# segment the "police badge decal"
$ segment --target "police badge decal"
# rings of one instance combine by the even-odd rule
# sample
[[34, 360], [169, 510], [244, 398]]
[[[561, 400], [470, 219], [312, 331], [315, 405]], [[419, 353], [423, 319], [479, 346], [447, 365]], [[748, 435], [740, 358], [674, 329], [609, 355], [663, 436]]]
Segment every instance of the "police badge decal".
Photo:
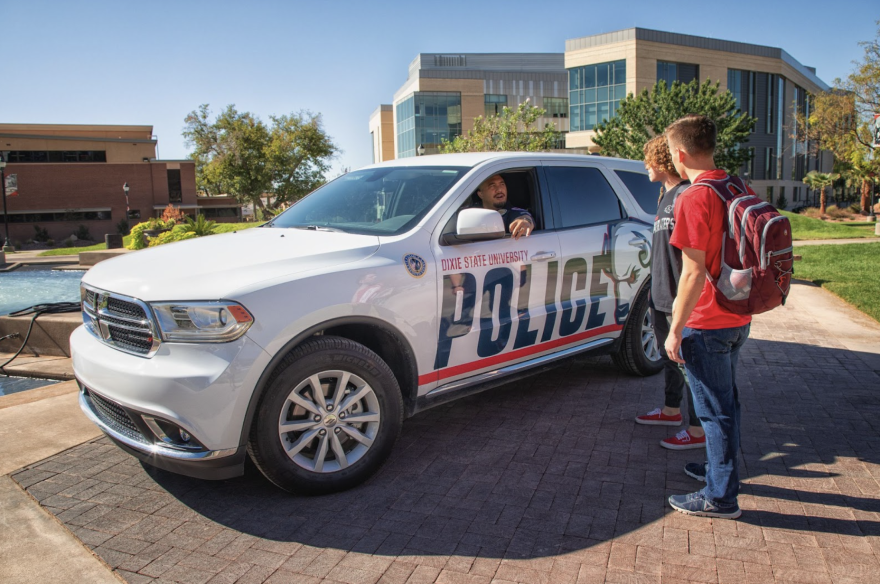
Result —
[[409, 274], [415, 278], [421, 278], [426, 272], [426, 261], [419, 255], [410, 253], [405, 255], [403, 259], [404, 264]]

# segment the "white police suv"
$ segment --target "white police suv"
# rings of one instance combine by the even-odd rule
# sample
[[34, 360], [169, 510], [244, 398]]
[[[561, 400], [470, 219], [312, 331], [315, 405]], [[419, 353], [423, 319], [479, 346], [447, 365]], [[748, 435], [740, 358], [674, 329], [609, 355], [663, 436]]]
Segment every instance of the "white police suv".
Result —
[[[83, 325], [71, 335], [71, 349], [82, 409], [118, 446], [152, 466], [195, 477], [221, 479], [241, 475], [247, 454], [272, 483], [291, 491], [322, 493], [353, 487], [376, 471], [391, 451], [405, 418], [424, 409], [538, 371], [565, 357], [608, 352], [626, 372], [645, 376], [661, 369], [648, 308], [651, 235], [659, 188], [649, 182], [641, 162], [591, 156], [532, 153], [481, 153], [417, 157], [375, 165], [344, 175], [323, 186], [262, 227], [151, 248], [100, 263], [84, 276], [82, 286]], [[510, 205], [528, 209], [537, 223], [531, 236], [514, 239], [505, 233], [502, 214], [479, 207], [475, 192], [482, 181], [498, 173], [505, 179]]]

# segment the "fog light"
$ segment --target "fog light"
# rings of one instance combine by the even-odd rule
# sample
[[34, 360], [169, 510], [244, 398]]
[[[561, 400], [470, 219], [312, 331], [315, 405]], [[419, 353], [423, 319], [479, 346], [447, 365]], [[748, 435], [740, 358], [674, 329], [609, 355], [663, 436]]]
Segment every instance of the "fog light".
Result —
[[187, 432], [186, 431], [181, 429], [179, 432], [180, 438], [182, 442], [187, 443], [191, 440], [191, 435]]

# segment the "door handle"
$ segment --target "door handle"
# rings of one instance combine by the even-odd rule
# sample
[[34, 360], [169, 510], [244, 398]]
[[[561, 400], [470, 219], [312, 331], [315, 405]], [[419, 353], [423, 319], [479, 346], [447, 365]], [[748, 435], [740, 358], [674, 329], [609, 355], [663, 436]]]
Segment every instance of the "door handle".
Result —
[[556, 257], [556, 253], [551, 251], [545, 251], [543, 252], [539, 252], [529, 258], [533, 261], [542, 261], [554, 258]]

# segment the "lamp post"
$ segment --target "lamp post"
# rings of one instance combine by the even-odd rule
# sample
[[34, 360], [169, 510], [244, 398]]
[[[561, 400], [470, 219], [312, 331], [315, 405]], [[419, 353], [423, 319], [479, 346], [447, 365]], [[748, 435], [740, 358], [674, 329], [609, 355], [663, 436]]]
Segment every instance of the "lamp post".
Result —
[[424, 155], [425, 151], [425, 149], [423, 145], [421, 144], [420, 143], [416, 150], [417, 156], [421, 156]]
[[129, 218], [130, 212], [129, 204], [129, 200], [128, 196], [130, 188], [127, 182], [122, 187], [124, 192], [126, 203], [126, 214], [125, 218], [126, 222]]
[[2, 195], [3, 203], [3, 213], [4, 219], [5, 237], [2, 250], [4, 252], [13, 252], [14, 250], [10, 243], [9, 238], [8, 217], [6, 196], [5, 183], [6, 185], [5, 174], [5, 168], [7, 163], [3, 155], [0, 153], [0, 195]]

